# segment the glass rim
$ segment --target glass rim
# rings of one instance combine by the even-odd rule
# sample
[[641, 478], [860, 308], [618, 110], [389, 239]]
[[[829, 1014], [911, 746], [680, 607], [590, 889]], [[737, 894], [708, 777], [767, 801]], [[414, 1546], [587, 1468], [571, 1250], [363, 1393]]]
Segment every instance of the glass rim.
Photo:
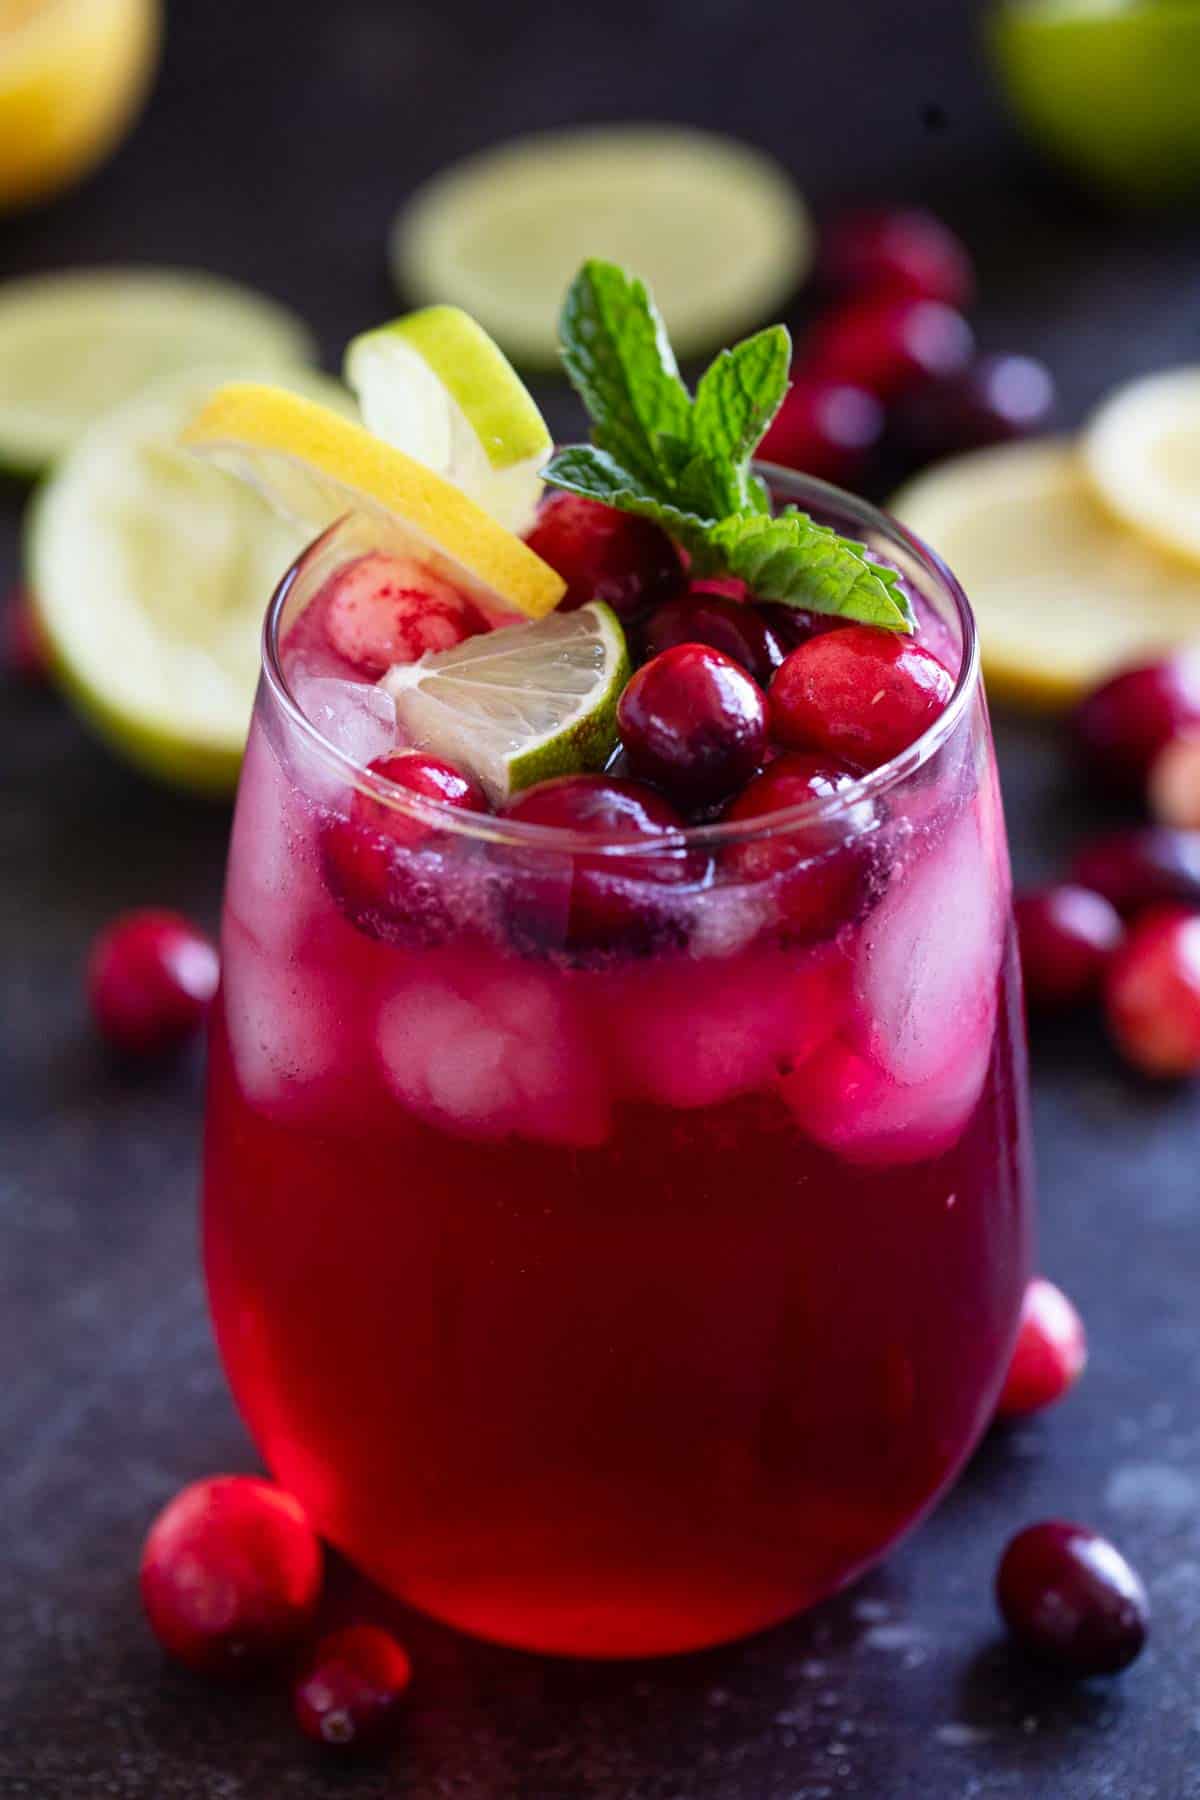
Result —
[[936, 552], [888, 512], [821, 479], [758, 460], [753, 467], [773, 490], [802, 494], [832, 512], [849, 513], [900, 544], [945, 591], [959, 623], [962, 653], [954, 690], [943, 712], [904, 751], [827, 796], [816, 797], [749, 821], [717, 820], [664, 833], [662, 839], [603, 838], [572, 829], [470, 812], [414, 794], [357, 763], [322, 733], [301, 708], [280, 658], [279, 627], [282, 612], [309, 560], [353, 515], [344, 515], [319, 534], [290, 566], [275, 589], [265, 615], [261, 643], [262, 672], [265, 683], [291, 725], [351, 785], [374, 800], [453, 835], [513, 846], [578, 854], [649, 857], [726, 846], [844, 820], [861, 831], [865, 803], [872, 804], [913, 777], [954, 733], [981, 685], [980, 652], [974, 614], [961, 584]]

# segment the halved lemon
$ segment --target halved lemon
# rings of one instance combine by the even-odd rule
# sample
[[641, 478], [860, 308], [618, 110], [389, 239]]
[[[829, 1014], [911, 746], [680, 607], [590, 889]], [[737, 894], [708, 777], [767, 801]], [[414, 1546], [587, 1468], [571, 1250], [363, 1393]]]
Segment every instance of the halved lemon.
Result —
[[1132, 382], [1115, 393], [1094, 414], [1081, 439], [1085, 464], [1100, 496], [1122, 522], [1156, 541], [1161, 547], [1200, 566], [1200, 365], [1170, 370]]
[[505, 529], [456, 487], [420, 463], [335, 412], [281, 388], [252, 383], [232, 383], [219, 390], [187, 425], [183, 442], [256, 488], [283, 514], [314, 535], [347, 513], [366, 514], [377, 526], [385, 543], [395, 543], [485, 608], [539, 617], [553, 609], [565, 592], [565, 582], [515, 535]]
[[891, 510], [943, 557], [963, 585], [978, 620], [984, 667], [993, 691], [1029, 703], [1052, 706], [1072, 701], [1123, 662], [1200, 638], [1200, 575], [1123, 527], [1094, 495], [1078, 447], [1065, 440], [1043, 440], [975, 452], [936, 466], [906, 485], [891, 501]]

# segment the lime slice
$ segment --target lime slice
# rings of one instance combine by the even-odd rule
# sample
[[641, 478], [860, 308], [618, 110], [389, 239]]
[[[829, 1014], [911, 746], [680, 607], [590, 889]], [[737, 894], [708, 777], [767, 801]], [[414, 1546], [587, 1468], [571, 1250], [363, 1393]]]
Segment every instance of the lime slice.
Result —
[[1086, 466], [1100, 496], [1122, 522], [1156, 541], [1163, 548], [1200, 565], [1200, 365], [1167, 371], [1134, 382], [1117, 391], [1094, 415], [1081, 440]]
[[[177, 448], [178, 433], [218, 380], [230, 372], [226, 368], [172, 375], [94, 425], [60, 464], [33, 504], [27, 532], [28, 576], [58, 675], [81, 711], [126, 758], [172, 783], [223, 792], [235, 783], [257, 678], [262, 617], [269, 595], [309, 535], [281, 522], [257, 494]], [[300, 372], [295, 379], [336, 405], [351, 406], [334, 382]]]
[[890, 503], [895, 514], [944, 558], [961, 582], [976, 613], [986, 674], [994, 690], [1030, 703], [1052, 705], [1069, 702], [1122, 663], [1193, 640], [1200, 629], [1200, 575], [1120, 526], [1094, 495], [1078, 451], [1068, 442], [1043, 440], [976, 452], [934, 467], [903, 488]]
[[221, 367], [269, 371], [312, 361], [315, 347], [305, 327], [287, 311], [252, 292], [208, 276], [165, 271], [125, 270], [42, 276], [0, 283], [0, 468], [34, 474], [62, 455], [91, 423], [162, 376], [184, 369]]
[[419, 299], [453, 300], [479, 321], [520, 364], [551, 364], [557, 361], [557, 316], [569, 282], [586, 257], [607, 258], [633, 270], [653, 291], [678, 355], [687, 356], [737, 335], [776, 311], [803, 277], [812, 258], [812, 230], [805, 204], [787, 174], [768, 157], [732, 139], [672, 126], [614, 126], [522, 138], [462, 162], [430, 182], [405, 208], [393, 226], [390, 258], [401, 289]]
[[1200, 7], [1192, 0], [1162, 0], [1158, 3], [1131, 4], [1110, 0], [1011, 0], [988, 17], [990, 48], [1015, 111], [1032, 136], [1071, 167], [1107, 186], [1147, 197], [1192, 193], [1200, 183], [1200, 108], [1196, 100], [1200, 52]]
[[625, 637], [615, 613], [603, 602], [594, 602], [578, 610], [480, 635], [444, 652], [426, 654], [418, 662], [395, 666], [381, 683], [395, 701], [398, 720], [414, 743], [469, 767], [496, 805], [530, 785], [555, 775], [603, 768], [616, 743], [615, 708], [631, 671]]
[[532, 397], [496, 344], [469, 316], [456, 307], [434, 305], [353, 339], [345, 357], [344, 376], [356, 395], [368, 430], [427, 466], [459, 488], [508, 529], [521, 535], [532, 523], [542, 491], [541, 470], [552, 452], [552, 438]]

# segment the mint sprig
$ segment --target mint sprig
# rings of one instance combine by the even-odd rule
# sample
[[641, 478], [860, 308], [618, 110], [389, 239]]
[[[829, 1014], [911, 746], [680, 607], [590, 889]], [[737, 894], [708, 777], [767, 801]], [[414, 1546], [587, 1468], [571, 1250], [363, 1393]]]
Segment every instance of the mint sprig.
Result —
[[720, 353], [702, 376], [693, 399], [680, 377], [661, 317], [646, 287], [615, 264], [594, 260], [584, 264], [570, 287], [560, 319], [562, 353], [569, 377], [589, 410], [593, 443], [558, 452], [544, 473], [552, 485], [654, 521], [687, 549], [698, 573], [732, 575], [747, 581], [758, 597], [899, 631], [912, 630], [911, 608], [896, 572], [871, 560], [865, 547], [791, 507], [772, 517], [769, 496], [750, 464], [787, 391], [791, 343], [783, 325], [765, 330]]

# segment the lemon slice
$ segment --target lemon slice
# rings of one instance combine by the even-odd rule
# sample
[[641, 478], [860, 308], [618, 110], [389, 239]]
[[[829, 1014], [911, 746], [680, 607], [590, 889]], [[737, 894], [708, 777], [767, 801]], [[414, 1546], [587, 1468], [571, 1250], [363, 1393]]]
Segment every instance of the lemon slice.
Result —
[[[93, 426], [58, 466], [33, 505], [27, 531], [28, 577], [58, 676], [80, 710], [120, 753], [145, 769], [175, 784], [224, 792], [236, 779], [257, 678], [262, 615], [272, 590], [309, 535], [281, 521], [257, 494], [178, 448], [178, 432], [218, 381], [230, 373], [227, 367], [170, 376]], [[349, 409], [349, 396], [320, 376], [299, 374], [307, 389]]]
[[391, 259], [398, 285], [416, 299], [451, 300], [465, 308], [519, 363], [551, 365], [558, 360], [557, 317], [567, 285], [584, 259], [598, 256], [634, 269], [654, 294], [677, 352], [682, 358], [738, 335], [778, 309], [808, 270], [814, 238], [806, 206], [788, 175], [767, 156], [733, 139], [679, 127], [644, 125], [575, 130], [518, 139], [458, 164], [421, 189], [392, 226]]
[[183, 369], [224, 367], [269, 371], [311, 361], [316, 348], [306, 328], [291, 313], [253, 292], [206, 275], [131, 269], [41, 276], [0, 283], [0, 466], [19, 472], [37, 473], [65, 452], [91, 423], [164, 375]]
[[1086, 467], [1102, 499], [1125, 524], [1155, 540], [1162, 547], [1200, 566], [1200, 365], [1161, 372], [1123, 387], [1098, 409], [1084, 433], [1082, 444]]
[[1069, 702], [1123, 662], [1194, 639], [1200, 631], [1200, 574], [1161, 554], [1116, 522], [1092, 491], [1080, 454], [1071, 442], [1045, 440], [981, 451], [938, 465], [904, 487], [890, 503], [897, 516], [941, 555], [962, 583], [978, 620], [985, 671], [994, 691], [1028, 702], [1050, 705]]
[[311, 537], [351, 511], [369, 516], [389, 542], [396, 543], [482, 606], [538, 617], [554, 608], [566, 590], [563, 580], [521, 541], [441, 476], [337, 413], [283, 389], [248, 383], [233, 383], [219, 390], [186, 428], [184, 442], [258, 488], [284, 516], [303, 524]]
[[398, 720], [413, 742], [470, 768], [495, 805], [530, 785], [555, 775], [603, 768], [616, 743], [615, 708], [631, 671], [625, 637], [615, 613], [603, 602], [594, 602], [578, 610], [480, 635], [443, 652], [427, 653], [417, 662], [395, 666], [380, 684], [394, 698]]
[[423, 463], [463, 491], [506, 528], [521, 535], [532, 524], [542, 492], [540, 472], [553, 450], [552, 439], [534, 400], [499, 348], [473, 319], [456, 307], [442, 305], [425, 308], [352, 340], [344, 362], [345, 379], [357, 397], [367, 430]]

